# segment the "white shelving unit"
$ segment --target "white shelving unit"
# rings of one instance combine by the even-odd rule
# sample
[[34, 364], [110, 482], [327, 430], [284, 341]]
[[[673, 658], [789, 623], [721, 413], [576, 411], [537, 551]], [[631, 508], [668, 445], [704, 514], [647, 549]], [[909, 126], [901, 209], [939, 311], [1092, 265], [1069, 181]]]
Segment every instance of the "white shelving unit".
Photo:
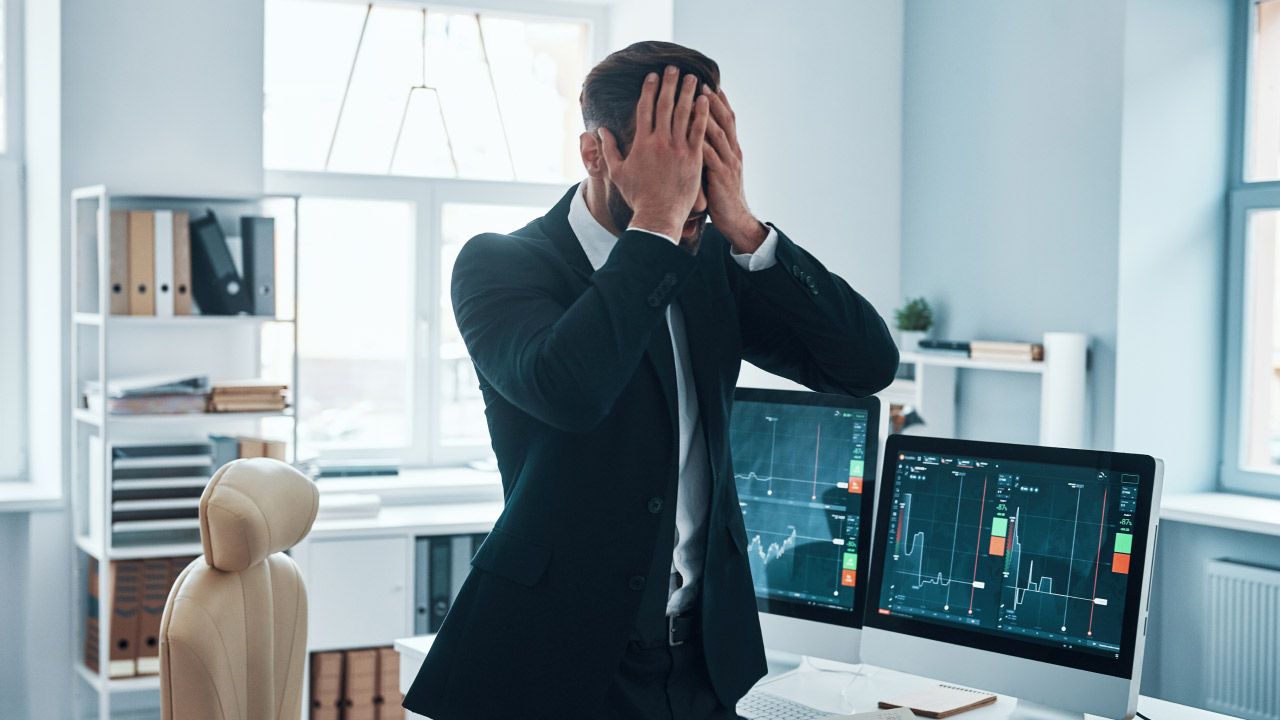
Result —
[[907, 431], [942, 437], [955, 437], [957, 371], [972, 370], [1037, 374], [1041, 376], [1041, 403], [1039, 443], [1046, 446], [1084, 448], [1088, 441], [1087, 336], [1070, 333], [1047, 333], [1044, 338], [1045, 358], [1039, 362], [1023, 362], [982, 360], [944, 353], [908, 352], [901, 353], [901, 363], [915, 365], [914, 382], [903, 383], [896, 389], [900, 396], [906, 393], [927, 425], [917, 430], [913, 428]]
[[[212, 380], [266, 377], [287, 382], [291, 405], [297, 405], [297, 330], [295, 320], [297, 277], [297, 198], [292, 196], [221, 197], [173, 197], [110, 194], [102, 185], [72, 191], [71, 354], [71, 496], [74, 542], [72, 601], [76, 676], [75, 705], [77, 717], [111, 718], [112, 709], [158, 713], [159, 676], [109, 677], [110, 624], [113, 614], [109, 567], [113, 560], [191, 556], [202, 553], [195, 521], [151, 521], [130, 523], [127, 534], [112, 523], [112, 449], [120, 445], [207, 442], [208, 434], [251, 435], [287, 440], [290, 460], [296, 448], [297, 426], [293, 411], [143, 415], [112, 415], [87, 409], [82, 402], [84, 382], [161, 373], [208, 374]], [[109, 218], [112, 209], [188, 211], [194, 218], [212, 208], [229, 236], [239, 236], [238, 218], [246, 214], [276, 217], [276, 278], [277, 316], [126, 316], [109, 314]], [[89, 597], [87, 581], [90, 558], [98, 562], [99, 673], [82, 662]]]

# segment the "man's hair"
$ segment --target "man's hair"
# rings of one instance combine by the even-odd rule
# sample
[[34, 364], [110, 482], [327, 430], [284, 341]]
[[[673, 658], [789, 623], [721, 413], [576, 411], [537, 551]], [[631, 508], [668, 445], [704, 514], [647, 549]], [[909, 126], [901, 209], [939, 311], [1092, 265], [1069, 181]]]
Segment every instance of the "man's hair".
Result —
[[673, 43], [658, 41], [641, 41], [611, 54], [588, 72], [579, 98], [586, 131], [593, 132], [603, 125], [617, 138], [620, 152], [625, 153], [635, 135], [635, 110], [640, 97], [644, 78], [652, 71], [661, 76], [668, 65], [673, 65], [680, 69], [681, 77], [690, 73], [698, 78], [699, 86], [709, 85], [714, 92], [719, 86], [719, 69], [715, 62], [698, 51]]

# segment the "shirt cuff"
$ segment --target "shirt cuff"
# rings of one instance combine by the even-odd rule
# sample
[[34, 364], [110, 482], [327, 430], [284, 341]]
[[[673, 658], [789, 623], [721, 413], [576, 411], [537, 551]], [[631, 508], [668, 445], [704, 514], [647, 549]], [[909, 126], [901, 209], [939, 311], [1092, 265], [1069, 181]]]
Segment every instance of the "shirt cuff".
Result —
[[731, 257], [745, 270], [753, 272], [770, 268], [776, 264], [776, 250], [778, 239], [777, 230], [769, 225], [769, 231], [765, 239], [753, 254], [739, 253], [735, 248], [731, 250]]
[[666, 235], [642, 228], [630, 227], [629, 230], [635, 230], [649, 234], [668, 241], [673, 244], [679, 244], [676, 240]]

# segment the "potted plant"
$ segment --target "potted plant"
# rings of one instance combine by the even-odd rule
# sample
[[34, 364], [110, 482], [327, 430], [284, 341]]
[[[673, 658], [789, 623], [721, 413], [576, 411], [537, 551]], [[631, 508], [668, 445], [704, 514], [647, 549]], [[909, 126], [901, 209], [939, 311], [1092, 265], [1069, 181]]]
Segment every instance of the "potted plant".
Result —
[[919, 350], [919, 341], [925, 337], [933, 322], [933, 315], [931, 307], [924, 297], [908, 299], [904, 306], [895, 311], [895, 319], [896, 327], [900, 331], [901, 345], [900, 350], [908, 352]]

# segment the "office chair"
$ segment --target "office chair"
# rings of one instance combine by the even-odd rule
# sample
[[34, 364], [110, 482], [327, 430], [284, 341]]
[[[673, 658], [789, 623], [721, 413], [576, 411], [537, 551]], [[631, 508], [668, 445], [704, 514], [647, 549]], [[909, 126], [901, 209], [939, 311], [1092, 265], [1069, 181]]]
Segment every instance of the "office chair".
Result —
[[299, 542], [310, 530], [318, 510], [318, 491], [314, 483], [290, 465], [269, 458], [233, 460], [216, 472], [204, 490], [199, 505], [200, 531], [204, 554], [181, 572], [166, 602], [160, 633], [161, 712], [163, 720], [297, 720], [301, 715], [307, 612], [306, 592], [296, 564], [282, 552]]

